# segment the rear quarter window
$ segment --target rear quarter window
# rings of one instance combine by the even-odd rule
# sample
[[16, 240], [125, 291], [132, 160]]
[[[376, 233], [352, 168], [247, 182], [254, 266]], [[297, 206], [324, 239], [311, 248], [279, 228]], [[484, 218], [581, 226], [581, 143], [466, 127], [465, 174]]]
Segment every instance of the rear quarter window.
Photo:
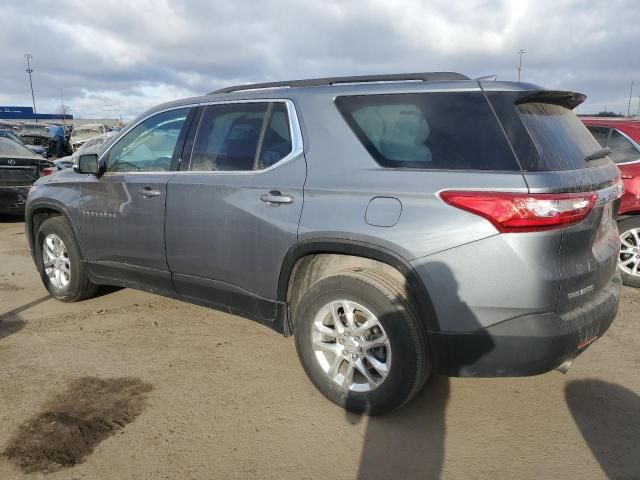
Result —
[[452, 92], [446, 93], [394, 94], [337, 97], [336, 106], [354, 133], [373, 158], [383, 167], [446, 170], [479, 170], [520, 171], [519, 166], [493, 112], [481, 92]]
[[542, 171], [557, 171], [574, 170], [596, 165], [608, 161], [606, 157], [588, 162], [584, 159], [589, 155], [601, 149], [600, 145], [573, 111], [563, 106], [555, 104], [538, 102], [520, 104], [516, 106], [518, 114], [526, 129], [529, 133], [539, 153], [537, 164], [532, 164], [530, 169]]

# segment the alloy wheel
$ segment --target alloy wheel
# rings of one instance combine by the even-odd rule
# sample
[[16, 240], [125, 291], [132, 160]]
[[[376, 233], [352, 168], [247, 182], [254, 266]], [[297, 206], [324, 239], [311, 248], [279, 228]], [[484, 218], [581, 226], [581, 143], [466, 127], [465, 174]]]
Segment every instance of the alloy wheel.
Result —
[[337, 300], [327, 304], [319, 310], [314, 320], [312, 330], [312, 345], [316, 359], [323, 372], [336, 384], [346, 390], [357, 392], [367, 392], [378, 388], [386, 378], [391, 368], [391, 346], [385, 330], [375, 315], [366, 308], [355, 302], [347, 300]]
[[70, 261], [67, 249], [62, 240], [55, 234], [50, 234], [45, 237], [43, 244], [43, 264], [46, 274], [53, 286], [59, 289], [64, 288], [70, 283]]
[[640, 228], [633, 228], [620, 234], [621, 246], [618, 265], [621, 270], [633, 276], [640, 276]]

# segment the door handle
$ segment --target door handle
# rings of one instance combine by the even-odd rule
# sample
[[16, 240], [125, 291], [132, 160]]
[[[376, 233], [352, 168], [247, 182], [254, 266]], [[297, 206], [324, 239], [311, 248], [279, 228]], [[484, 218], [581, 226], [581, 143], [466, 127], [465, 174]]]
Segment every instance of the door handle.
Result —
[[261, 195], [260, 198], [261, 201], [271, 204], [288, 204], [293, 203], [294, 198], [290, 195], [282, 195], [280, 191], [273, 190], [266, 194]]
[[139, 190], [139, 193], [144, 197], [149, 198], [153, 197], [157, 197], [161, 195], [161, 191], [152, 189], [150, 187], [146, 187], [143, 189]]

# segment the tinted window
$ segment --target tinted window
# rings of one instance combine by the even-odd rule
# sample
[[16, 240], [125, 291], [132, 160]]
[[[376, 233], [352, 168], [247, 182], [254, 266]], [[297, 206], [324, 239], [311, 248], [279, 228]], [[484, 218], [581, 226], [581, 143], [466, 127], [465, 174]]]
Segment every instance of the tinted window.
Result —
[[247, 102], [245, 103], [212, 105], [205, 107], [198, 129], [194, 145], [189, 169], [193, 171], [243, 171], [260, 170], [272, 166], [288, 155], [292, 150], [288, 116], [285, 103], [279, 102]]
[[170, 169], [171, 160], [176, 146], [181, 129], [189, 110], [187, 107], [183, 109], [172, 110], [155, 115], [145, 120], [130, 131], [119, 141], [113, 147], [109, 152], [108, 171], [115, 172], [158, 171], [166, 171]]
[[634, 161], [640, 159], [640, 154], [634, 145], [622, 134], [617, 129], [612, 129], [608, 144], [607, 145], [613, 152], [608, 156], [616, 163], [622, 163]]
[[601, 147], [606, 147], [609, 138], [609, 134], [611, 129], [607, 127], [587, 126], [587, 128], [594, 137]]
[[460, 93], [447, 93], [373, 95], [336, 98], [336, 103], [345, 120], [372, 156], [380, 165], [393, 168], [497, 170], [519, 170], [518, 165], [493, 113], [482, 94], [478, 92]]
[[21, 139], [11, 132], [7, 131], [0, 131], [0, 137], [2, 137], [7, 138], [19, 144], [24, 145], [24, 143]]
[[578, 169], [588, 166], [584, 158], [602, 148], [572, 110], [556, 104], [534, 102], [517, 105], [519, 115], [530, 134], [540, 154], [540, 163], [537, 170], [557, 171]]

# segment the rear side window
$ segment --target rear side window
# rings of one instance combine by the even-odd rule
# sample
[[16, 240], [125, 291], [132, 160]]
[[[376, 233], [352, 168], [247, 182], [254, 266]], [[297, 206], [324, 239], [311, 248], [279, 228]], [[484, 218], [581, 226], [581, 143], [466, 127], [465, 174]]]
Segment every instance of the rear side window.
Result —
[[610, 131], [611, 129], [607, 127], [591, 126], [587, 126], [587, 128], [594, 137], [601, 147], [606, 147], [608, 142]]
[[607, 145], [613, 152], [608, 156], [616, 163], [623, 163], [635, 161], [640, 159], [640, 153], [636, 147], [622, 134], [618, 130], [613, 129]]
[[292, 151], [291, 137], [286, 106], [283, 102], [246, 102], [244, 103], [210, 105], [205, 108], [197, 131], [189, 169], [193, 171], [254, 171], [264, 169], [276, 164]]
[[603, 159], [586, 162], [586, 157], [602, 148], [585, 126], [572, 110], [555, 104], [536, 102], [517, 104], [517, 110], [537, 149], [540, 156], [536, 170], [555, 171], [573, 170], [587, 167], [607, 160]]
[[518, 171], [519, 167], [504, 135], [484, 96], [479, 92], [399, 94], [337, 97], [336, 105], [350, 127], [367, 150], [381, 166], [392, 168], [442, 169], [447, 170], [489, 170]]

